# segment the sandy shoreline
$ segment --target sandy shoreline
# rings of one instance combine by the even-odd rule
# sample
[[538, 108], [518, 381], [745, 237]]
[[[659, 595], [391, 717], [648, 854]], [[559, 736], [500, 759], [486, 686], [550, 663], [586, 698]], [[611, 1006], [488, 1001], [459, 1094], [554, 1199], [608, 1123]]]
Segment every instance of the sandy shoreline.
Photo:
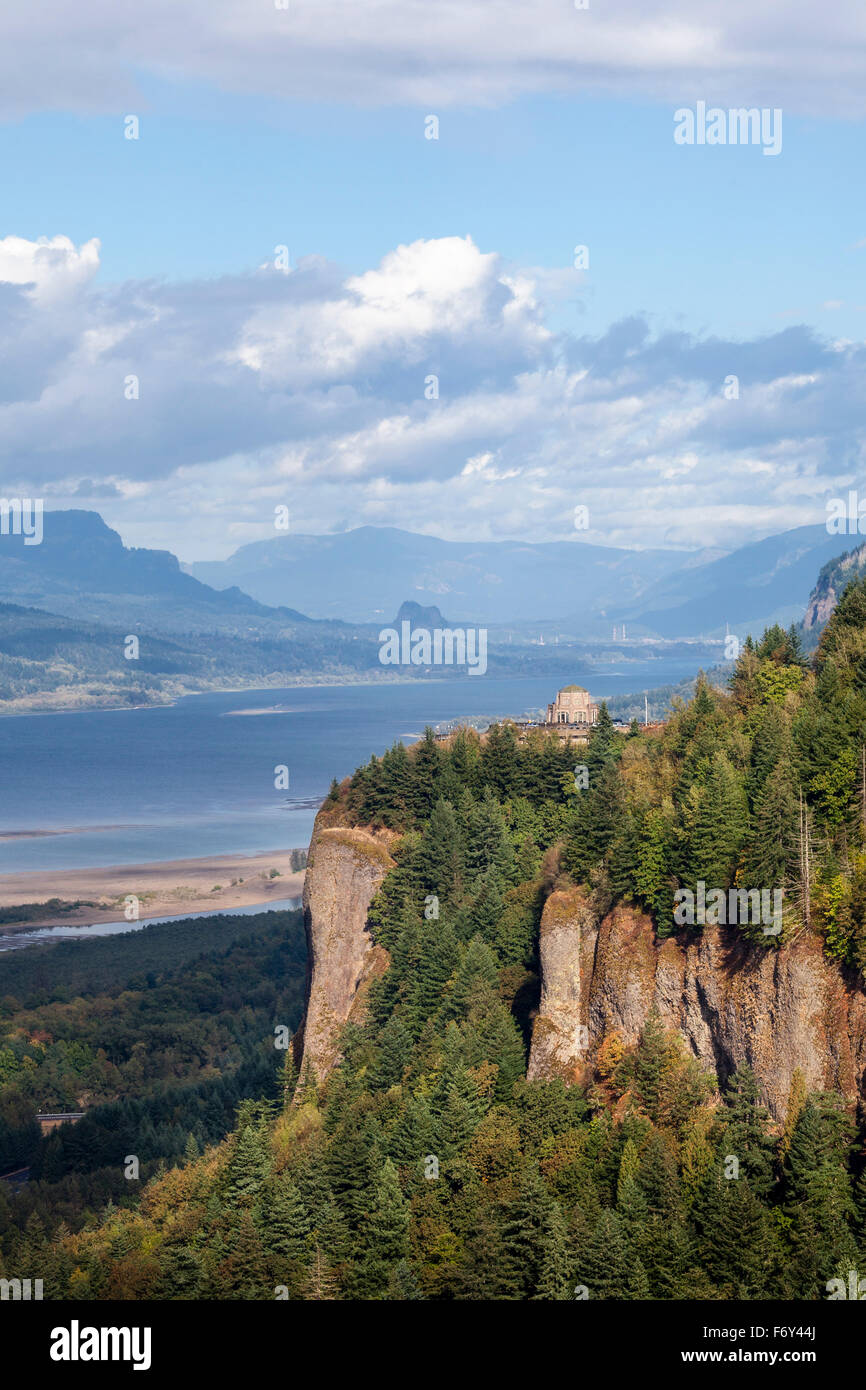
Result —
[[[0, 933], [22, 932], [42, 925], [73, 925], [118, 920], [123, 916], [124, 899], [131, 894], [140, 900], [139, 919], [251, 906], [301, 895], [304, 873], [291, 871], [291, 851], [282, 850], [256, 855], [226, 855], [125, 866], [0, 874], [0, 908], [52, 899], [92, 901], [99, 906], [41, 917], [25, 923], [0, 924]], [[279, 875], [271, 878], [271, 870]]]

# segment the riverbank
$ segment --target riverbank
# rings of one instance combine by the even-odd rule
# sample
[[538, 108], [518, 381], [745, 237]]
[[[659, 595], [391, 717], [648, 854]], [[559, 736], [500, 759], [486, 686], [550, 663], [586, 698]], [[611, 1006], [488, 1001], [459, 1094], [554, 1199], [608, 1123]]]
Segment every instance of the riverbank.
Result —
[[132, 895], [139, 900], [138, 920], [203, 911], [230, 910], [301, 896], [304, 873], [292, 871], [290, 849], [252, 855], [230, 855], [98, 868], [0, 874], [0, 913], [3, 908], [51, 900], [93, 902], [95, 907], [81, 907], [69, 912], [50, 911], [21, 923], [0, 924], [0, 934], [11, 934], [41, 926], [72, 926], [114, 921], [123, 916], [126, 899]]
[[124, 699], [124, 690], [121, 686], [90, 688], [86, 686], [64, 687], [0, 700], [0, 717], [85, 713], [107, 713], [152, 710], [170, 707], [186, 697], [207, 694], [242, 694], [260, 690], [317, 688], [415, 684], [433, 681], [441, 677], [426, 675], [395, 674], [386, 669], [359, 672], [285, 674], [277, 673], [269, 677], [257, 676], [242, 684], [225, 684], [217, 680], [205, 683], [166, 682], [163, 686], [150, 692], [150, 698], [142, 702], [132, 703]]

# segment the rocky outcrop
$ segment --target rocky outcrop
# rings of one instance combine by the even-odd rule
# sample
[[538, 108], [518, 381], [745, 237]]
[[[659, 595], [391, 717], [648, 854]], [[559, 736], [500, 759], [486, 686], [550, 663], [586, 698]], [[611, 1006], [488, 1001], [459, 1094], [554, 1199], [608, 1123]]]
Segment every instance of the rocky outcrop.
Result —
[[311, 842], [303, 894], [303, 901], [308, 948], [307, 1005], [304, 1022], [294, 1044], [302, 1081], [309, 1073], [321, 1082], [340, 1060], [339, 1036], [346, 1023], [362, 1016], [366, 991], [370, 981], [387, 968], [388, 952], [374, 944], [366, 925], [369, 904], [393, 862], [384, 840], [365, 830], [323, 824], [319, 815]]
[[541, 997], [539, 1010], [534, 1022], [528, 1076], [530, 1080], [559, 1075], [571, 1082], [584, 1079], [588, 1037], [586, 1001], [588, 981], [592, 971], [592, 957], [586, 953], [593, 938], [595, 921], [588, 899], [582, 890], [554, 891], [545, 903], [540, 930]]
[[795, 1070], [800, 1070], [809, 1089], [838, 1089], [852, 1101], [866, 1098], [866, 1001], [861, 979], [825, 958], [819, 938], [805, 933], [792, 946], [778, 950], [750, 946], [736, 930], [706, 926], [699, 932], [657, 941], [650, 918], [636, 909], [619, 904], [598, 923], [582, 888], [552, 894], [545, 907], [541, 931], [542, 997], [534, 1027], [529, 1072], [531, 1077], [563, 1076], [570, 1081], [590, 1077], [601, 1041], [615, 1031], [627, 1045], [636, 1042], [649, 1012], [656, 1005], [663, 1023], [679, 1032], [692, 1052], [723, 1081], [739, 1064], [748, 1063], [757, 1075], [765, 1103], [776, 1120], [783, 1118]]
[[[649, 918], [636, 908], [620, 904], [600, 920], [585, 889], [553, 891], [544, 907], [540, 936], [542, 991], [534, 1026], [529, 1066], [530, 1079], [563, 1076], [569, 1083], [592, 1079], [601, 1043], [615, 1033], [627, 1044], [636, 1044], [650, 1011], [656, 1007], [664, 1024], [680, 1033], [691, 1052], [722, 1081], [740, 1064], [749, 1063], [757, 1077], [765, 1103], [776, 1120], [783, 1119], [795, 1072], [800, 1070], [809, 1089], [838, 1089], [852, 1101], [866, 1099], [866, 999], [861, 978], [825, 958], [819, 937], [806, 933], [781, 951], [750, 945], [736, 929], [710, 926], [659, 941]], [[368, 984], [388, 967], [388, 952], [373, 943], [367, 924], [369, 904], [394, 861], [388, 851], [394, 835], [333, 824], [320, 812], [311, 845], [304, 891], [304, 908], [309, 951], [307, 1011], [294, 1051], [301, 1070], [323, 1081], [340, 1059], [339, 1038], [345, 1023], [362, 1019]]]
[[821, 629], [825, 626], [837, 604], [839, 596], [848, 582], [866, 569], [866, 545], [860, 545], [825, 565], [820, 572], [815, 587], [810, 595], [802, 623], [804, 634], [816, 640]]

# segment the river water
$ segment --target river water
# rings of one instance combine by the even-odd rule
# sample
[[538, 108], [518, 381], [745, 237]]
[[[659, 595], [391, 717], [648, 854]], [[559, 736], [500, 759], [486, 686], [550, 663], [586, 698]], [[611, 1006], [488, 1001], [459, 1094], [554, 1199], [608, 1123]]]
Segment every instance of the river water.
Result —
[[[340, 780], [373, 754], [381, 755], [397, 738], [412, 743], [427, 725], [465, 716], [517, 716], [544, 707], [556, 692], [551, 678], [462, 679], [394, 684], [333, 686], [212, 693], [187, 697], [168, 707], [0, 718], [0, 873], [130, 864], [307, 846], [316, 810], [334, 777]], [[624, 663], [620, 669], [576, 667], [573, 678], [598, 698], [672, 682], [694, 674], [696, 658], [674, 660], [656, 659]], [[289, 789], [275, 786], [278, 767], [288, 768]]]

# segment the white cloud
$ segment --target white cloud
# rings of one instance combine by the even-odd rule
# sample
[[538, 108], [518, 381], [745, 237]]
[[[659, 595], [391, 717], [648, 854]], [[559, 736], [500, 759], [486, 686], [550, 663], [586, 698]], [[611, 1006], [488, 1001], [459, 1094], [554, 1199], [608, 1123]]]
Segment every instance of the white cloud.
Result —
[[0, 282], [27, 287], [34, 298], [51, 303], [78, 290], [94, 276], [99, 268], [100, 244], [99, 239], [92, 239], [77, 249], [67, 236], [41, 237], [36, 242], [11, 235], [0, 239]]
[[[329, 531], [366, 522], [401, 526], [458, 538], [572, 539], [574, 507], [589, 506], [592, 539], [623, 544], [733, 545], [786, 526], [822, 519], [824, 495], [857, 482], [866, 467], [865, 345], [824, 340], [797, 326], [747, 343], [652, 332], [640, 317], [614, 324], [600, 339], [553, 333], [547, 326], [534, 272], [510, 266], [465, 238], [445, 238], [397, 248], [363, 274], [345, 278], [323, 261], [302, 262], [289, 277], [274, 271], [181, 284], [131, 283], [105, 289], [90, 281], [98, 244], [76, 248], [63, 237], [41, 244], [8, 237], [0, 247], [0, 460], [6, 491], [46, 497], [51, 505], [94, 506], [130, 540], [177, 549], [187, 559], [224, 554], [243, 541], [272, 533], [273, 505], [288, 503], [296, 530]], [[740, 378], [740, 399], [726, 400], [722, 386], [731, 372]], [[123, 387], [130, 374], [139, 378], [139, 398], [128, 400]], [[439, 398], [424, 394], [430, 373], [439, 377]]]
[[144, 102], [135, 82], [137, 73], [215, 83], [225, 90], [270, 95], [281, 99], [346, 101], [372, 105], [402, 103], [439, 108], [455, 103], [492, 104], [539, 92], [601, 92], [679, 102], [702, 98], [856, 116], [866, 111], [866, 12], [860, 0], [839, 0], [823, 8], [810, 0], [727, 0], [724, 5], [696, 4], [694, 0], [666, 0], [663, 12], [642, 0], [594, 1], [586, 11], [561, 0], [363, 0], [290, 0], [285, 10], [269, 0], [148, 0], [147, 6], [118, 4], [116, 0], [44, 0], [38, 5], [5, 6], [0, 17], [0, 89], [4, 111], [11, 116], [38, 109], [135, 110]]
[[347, 279], [340, 296], [305, 303], [289, 316], [281, 303], [262, 307], [248, 319], [234, 358], [271, 382], [297, 386], [314, 382], [339, 381], [358, 372], [367, 375], [399, 357], [408, 368], [428, 358], [432, 344], [455, 335], [483, 337], [508, 331], [515, 340], [535, 334], [541, 343], [551, 335], [536, 323], [538, 311], [525, 282], [504, 276], [494, 253], [481, 254], [470, 238], [448, 237], [401, 246], [386, 255], [378, 268]]

